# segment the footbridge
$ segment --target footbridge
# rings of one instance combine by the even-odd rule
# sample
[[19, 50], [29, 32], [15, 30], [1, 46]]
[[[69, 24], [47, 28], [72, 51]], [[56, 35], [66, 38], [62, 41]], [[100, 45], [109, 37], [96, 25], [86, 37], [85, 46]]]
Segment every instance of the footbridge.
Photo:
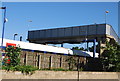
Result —
[[120, 43], [120, 40], [118, 36], [111, 25], [107, 24], [93, 24], [91, 25], [75, 26], [71, 27], [57, 28], [50, 29], [38, 30], [28, 31], [28, 39], [27, 39], [28, 41], [33, 43], [48, 44], [59, 44], [68, 43], [75, 44], [79, 43], [78, 44], [82, 42], [86, 42], [82, 40], [91, 40], [96, 39], [96, 43], [97, 41], [99, 45], [99, 47], [104, 43], [106, 39], [113, 39], [117, 42]]

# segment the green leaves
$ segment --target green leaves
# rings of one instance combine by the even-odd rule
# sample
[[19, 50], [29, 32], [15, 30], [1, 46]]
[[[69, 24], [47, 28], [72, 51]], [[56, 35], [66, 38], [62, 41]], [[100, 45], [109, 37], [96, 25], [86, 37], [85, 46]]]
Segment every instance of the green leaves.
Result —
[[[21, 48], [12, 46], [11, 47], [7, 47], [5, 51], [6, 51], [6, 58], [7, 56], [10, 60], [10, 62], [9, 66], [16, 66], [20, 64], [20, 56]], [[6, 62], [5, 61], [5, 63], [6, 63]]]
[[35, 71], [36, 70], [38, 69], [32, 66], [13, 66], [15, 67], [9, 66], [3, 66], [2, 69], [4, 69], [8, 71], [14, 71], [12, 72], [17, 71], [22, 71], [20, 72], [26, 75], [32, 75]]
[[[20, 58], [21, 48], [12, 46], [13, 47], [7, 47], [5, 51], [6, 51], [6, 55], [4, 61], [3, 59], [4, 63], [4, 64], [2, 68], [8, 71], [20, 71], [24, 74], [29, 75], [27, 74], [32, 75], [33, 74], [35, 70], [36, 70], [38, 69], [32, 66], [20, 66]], [[8, 61], [9, 59], [9, 63]]]
[[104, 70], [107, 71], [116, 71], [120, 72], [120, 45], [118, 45], [118, 44], [114, 42], [115, 43], [111, 43], [107, 41], [106, 44], [106, 48], [105, 46], [104, 51], [102, 55], [103, 56], [103, 60]]

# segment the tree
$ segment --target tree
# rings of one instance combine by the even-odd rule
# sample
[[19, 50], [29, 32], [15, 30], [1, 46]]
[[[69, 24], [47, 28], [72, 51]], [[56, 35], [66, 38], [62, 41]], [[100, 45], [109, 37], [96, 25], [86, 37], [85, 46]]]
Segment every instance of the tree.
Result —
[[24, 74], [28, 75], [28, 74], [32, 75], [33, 74], [35, 70], [36, 70], [38, 69], [32, 66], [26, 65], [28, 66], [20, 65], [20, 60], [21, 48], [12, 46], [10, 47], [6, 47], [5, 51], [6, 53], [4, 60], [3, 59], [4, 64], [2, 68], [8, 71], [20, 71]]
[[73, 56], [69, 56], [71, 57], [67, 57], [69, 58], [64, 61], [68, 62], [69, 68], [69, 70], [73, 70], [73, 69], [76, 64], [76, 60]]
[[12, 46], [10, 47], [6, 47], [5, 52], [6, 50], [6, 54], [5, 57], [3, 61], [5, 66], [16, 66], [20, 64], [20, 56], [21, 48]]
[[120, 45], [114, 41], [112, 39], [110, 42], [106, 41], [106, 47], [102, 49], [104, 49], [103, 55], [102, 53], [103, 61], [103, 67], [105, 71], [116, 71], [120, 72]]
[[[92, 46], [93, 47], [89, 47], [89, 51], [92, 52], [94, 51], [94, 47]], [[99, 49], [97, 48], [99, 48], [97, 44], [96, 47], [96, 52], [99, 53]]]
[[77, 47], [73, 47], [72, 49], [76, 50], [80, 50], [84, 51], [87, 50], [82, 47], [81, 48]]

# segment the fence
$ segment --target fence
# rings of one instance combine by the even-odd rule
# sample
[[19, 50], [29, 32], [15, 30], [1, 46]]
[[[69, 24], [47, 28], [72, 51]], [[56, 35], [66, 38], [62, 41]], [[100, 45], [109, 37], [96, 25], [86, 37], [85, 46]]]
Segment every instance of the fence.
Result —
[[31, 65], [39, 68], [40, 69], [50, 68], [48, 69], [56, 68], [71, 69], [77, 69], [77, 65], [81, 65], [78, 67], [83, 67], [86, 63], [87, 61], [85, 57], [75, 56], [71, 55], [73, 56], [69, 55], [55, 54], [46, 53], [38, 52], [24, 51], [22, 51], [21, 54], [20, 59], [21, 57], [21, 65]]

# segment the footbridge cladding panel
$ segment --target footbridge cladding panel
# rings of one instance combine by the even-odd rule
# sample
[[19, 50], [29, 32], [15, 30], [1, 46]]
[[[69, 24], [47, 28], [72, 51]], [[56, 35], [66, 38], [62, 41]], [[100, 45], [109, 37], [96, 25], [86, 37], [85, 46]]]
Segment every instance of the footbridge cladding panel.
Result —
[[[72, 27], [58, 28], [50, 29], [40, 30], [28, 31], [28, 41], [38, 43], [61, 43], [68, 42], [66, 43], [75, 42], [79, 42], [83, 40], [85, 40], [86, 36], [89, 39], [93, 39], [106, 38], [106, 36], [113, 37], [118, 43], [119, 39], [116, 33], [112, 27], [111, 25], [107, 24], [94, 24], [92, 25], [76, 26]], [[98, 39], [97, 41], [99, 41]]]

